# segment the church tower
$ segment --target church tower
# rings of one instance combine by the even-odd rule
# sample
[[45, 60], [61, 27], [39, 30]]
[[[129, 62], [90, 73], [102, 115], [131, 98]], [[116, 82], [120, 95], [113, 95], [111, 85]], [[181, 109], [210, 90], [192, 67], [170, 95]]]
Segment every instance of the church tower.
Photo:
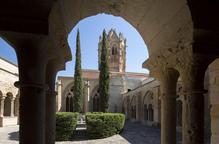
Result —
[[[125, 72], [126, 66], [126, 39], [124, 38], [122, 33], [118, 33], [120, 34], [118, 36], [115, 30], [116, 29], [111, 29], [106, 36], [106, 40], [108, 48], [109, 60], [109, 70], [115, 72]], [[102, 38], [100, 35], [99, 39], [98, 48], [98, 66], [100, 66], [101, 54]]]

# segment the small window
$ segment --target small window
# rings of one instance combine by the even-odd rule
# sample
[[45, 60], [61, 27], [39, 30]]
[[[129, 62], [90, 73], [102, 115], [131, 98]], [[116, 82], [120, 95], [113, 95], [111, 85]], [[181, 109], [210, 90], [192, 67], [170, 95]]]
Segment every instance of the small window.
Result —
[[116, 55], [117, 53], [117, 49], [118, 48], [114, 47], [112, 49], [112, 55]]

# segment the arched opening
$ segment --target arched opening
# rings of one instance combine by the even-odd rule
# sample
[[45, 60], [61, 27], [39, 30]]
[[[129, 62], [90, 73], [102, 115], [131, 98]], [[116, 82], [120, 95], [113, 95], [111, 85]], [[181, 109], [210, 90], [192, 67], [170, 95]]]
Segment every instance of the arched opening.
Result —
[[176, 126], [178, 127], [182, 127], [182, 101], [181, 100], [177, 100], [176, 103]]
[[13, 95], [11, 93], [7, 93], [6, 96], [4, 103], [4, 116], [11, 116], [11, 110], [12, 112], [11, 107], [11, 102]]
[[[164, 57], [167, 56], [168, 58], [168, 54], [176, 51], [168, 48], [175, 48], [178, 43], [178, 37], [175, 37], [176, 35], [180, 37], [183, 41], [187, 34], [181, 36], [182, 27], [187, 29], [187, 24], [193, 25], [190, 14], [190, 10], [188, 7], [187, 1], [182, 1], [174, 3], [171, 1], [161, 1], [153, 3], [153, 7], [150, 6], [152, 5], [151, 1], [142, 1], [138, 3], [130, 3], [130, 1], [118, 3], [114, 3], [110, 1], [98, 1], [95, 3], [92, 1], [62, 1], [61, 4], [56, 2], [62, 6], [61, 8], [64, 21], [66, 26], [68, 30], [72, 28], [75, 23], [82, 18], [101, 12], [105, 12], [123, 16], [127, 19], [137, 28], [141, 31], [144, 37], [145, 41], [149, 42], [152, 47], [150, 51], [158, 55], [163, 52], [159, 47], [168, 49], [167, 53], [164, 53]], [[190, 6], [194, 4], [189, 1], [189, 6], [193, 9], [192, 13], [196, 15], [200, 11], [196, 11], [196, 6]], [[201, 23], [198, 28], [202, 30], [202, 28], [207, 31], [208, 31], [205, 24], [204, 29]], [[191, 25], [187, 30], [193, 34], [193, 30]], [[206, 3], [203, 1], [202, 5]], [[171, 45], [164, 45], [169, 44], [170, 41]], [[214, 27], [209, 28], [212, 30]], [[175, 42], [177, 44], [171, 44]], [[199, 19], [195, 21], [200, 21]], [[197, 23], [194, 24], [197, 26]], [[42, 19], [45, 20], [45, 18]], [[178, 47], [181, 48], [181, 46]]]
[[145, 122], [148, 121], [148, 109], [147, 104], [144, 104], [144, 120]]
[[99, 93], [96, 93], [93, 98], [93, 112], [99, 112], [100, 110], [100, 102]]
[[66, 112], [69, 112], [70, 110], [70, 97], [67, 96], [66, 99]]
[[130, 103], [131, 109], [131, 116], [132, 120], [136, 120], [137, 109], [136, 106], [136, 96], [134, 96], [136, 95], [132, 96], [131, 105]]
[[70, 105], [70, 112], [73, 112], [74, 110], [73, 97], [74, 96], [70, 97], [70, 102], [69, 107]]
[[146, 92], [143, 98], [142, 104], [143, 103], [144, 119], [144, 123], [149, 124], [147, 125], [151, 125], [154, 120], [154, 112], [153, 105], [154, 103], [153, 92], [150, 90]]
[[149, 104], [148, 107], [148, 120], [152, 122], [153, 122], [154, 118], [154, 112], [152, 104]]
[[65, 92], [66, 93], [65, 96], [65, 111], [68, 112], [73, 112], [74, 110], [74, 103], [73, 105], [74, 100], [73, 87], [71, 83], [66, 89]]
[[[125, 62], [124, 66], [126, 71], [148, 73], [148, 71], [142, 68], [142, 64], [144, 60], [148, 58], [147, 48], [144, 41], [139, 33], [131, 24], [121, 17], [116, 16], [107, 14], [97, 14], [81, 19], [74, 24], [69, 31], [68, 42], [71, 49], [73, 56], [75, 53], [76, 37], [77, 29], [81, 30], [80, 31], [81, 48], [82, 66], [83, 69], [91, 69], [93, 70], [98, 69], [98, 52], [99, 44], [103, 30], [105, 29], [109, 37], [111, 32], [117, 34], [112, 34], [113, 39], [118, 39], [120, 42], [122, 38], [126, 44], [126, 52], [120, 49], [121, 46], [112, 39], [110, 46], [110, 53], [112, 58], [110, 60], [112, 63], [112, 69], [116, 67], [117, 63], [114, 61], [120, 61], [122, 54], [126, 54]], [[69, 72], [68, 69], [72, 69], [72, 65], [74, 67], [75, 63], [75, 59], [72, 61], [66, 64], [66, 71], [59, 72], [58, 75], [72, 76], [72, 73]], [[87, 34], [91, 28], [92, 30], [92, 35]], [[136, 47], [138, 49], [136, 52]], [[126, 64], [129, 63], [129, 65]]]

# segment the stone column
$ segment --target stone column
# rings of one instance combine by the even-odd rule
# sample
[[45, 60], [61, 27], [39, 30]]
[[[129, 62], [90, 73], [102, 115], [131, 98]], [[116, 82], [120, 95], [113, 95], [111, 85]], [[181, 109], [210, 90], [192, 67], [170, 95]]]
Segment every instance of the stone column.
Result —
[[45, 133], [46, 131], [46, 136], [45, 138], [46, 144], [55, 144], [55, 135], [56, 117], [55, 118], [56, 111], [56, 99], [57, 93], [55, 90], [55, 84], [57, 71], [58, 71], [60, 67], [61, 70], [59, 63], [63, 63], [61, 62], [63, 61], [59, 62], [61, 61], [58, 59], [53, 59], [52, 61], [51, 59], [47, 65], [46, 72], [46, 82], [49, 88], [46, 92], [46, 128]]
[[55, 144], [55, 128], [56, 120], [55, 116], [56, 110], [56, 100], [57, 92], [55, 90], [51, 90], [51, 89], [46, 92], [46, 139], [45, 137], [46, 141], [46, 144]]
[[176, 91], [177, 83], [179, 75], [178, 71], [168, 68], [164, 68], [157, 72], [155, 72], [154, 76], [160, 81], [161, 87], [162, 96], [161, 97], [161, 144], [176, 144]]
[[204, 106], [205, 108], [204, 101], [204, 96], [203, 94], [207, 92], [204, 88], [204, 78], [206, 69], [213, 59], [212, 59], [208, 57], [193, 55], [193, 57], [186, 64], [181, 66], [180, 73], [182, 79], [183, 85], [184, 98], [183, 99], [182, 125], [183, 131], [182, 130], [183, 136], [183, 144], [204, 144]]
[[15, 86], [20, 88], [20, 110], [19, 114], [20, 118], [19, 141], [20, 144], [45, 144], [45, 92], [47, 88], [45, 83], [45, 79], [46, 65], [48, 60], [48, 56], [46, 56], [47, 52], [45, 52], [46, 48], [46, 44], [48, 41], [45, 36], [26, 34], [27, 35], [21, 34], [23, 35], [17, 35], [17, 41], [15, 42], [19, 68], [19, 82], [15, 82]]
[[[188, 81], [185, 80], [184, 83], [184, 89], [183, 108], [182, 117], [183, 117], [182, 121], [183, 133], [183, 144], [204, 144], [204, 106], [205, 108], [204, 101], [204, 95], [202, 95], [206, 92], [203, 87], [203, 86], [199, 85], [204, 83], [203, 79], [198, 79], [194, 80], [195, 78], [194, 79], [190, 81], [187, 79]], [[192, 83], [190, 82], [193, 81]]]
[[14, 117], [14, 102], [15, 98], [12, 96], [8, 97], [10, 98], [10, 117]]
[[5, 96], [0, 96], [0, 105], [1, 103], [0, 112], [0, 117], [3, 117], [4, 113], [4, 104]]

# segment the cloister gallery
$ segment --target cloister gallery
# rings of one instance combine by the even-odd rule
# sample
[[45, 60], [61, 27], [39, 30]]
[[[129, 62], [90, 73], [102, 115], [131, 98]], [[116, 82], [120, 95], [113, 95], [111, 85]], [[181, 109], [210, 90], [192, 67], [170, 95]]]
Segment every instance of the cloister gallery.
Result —
[[[135, 27], [141, 35], [148, 47], [149, 57], [143, 62], [142, 67], [149, 69], [151, 75], [159, 81], [161, 93], [159, 98], [161, 105], [160, 113], [161, 139], [161, 144], [175, 144], [176, 140], [176, 112], [177, 82], [180, 78], [181, 83], [182, 115], [182, 144], [204, 144], [204, 122], [205, 92], [209, 96], [211, 123], [211, 144], [217, 144], [219, 140], [219, 100], [218, 96], [219, 90], [218, 73], [219, 62], [218, 58], [219, 54], [218, 46], [219, 30], [219, 2], [215, 0], [210, 1], [204, 0], [95, 0], [58, 0], [54, 1], [50, 0], [16, 1], [9, 0], [7, 1], [2, 1], [0, 7], [0, 35], [15, 49], [18, 61], [19, 79], [14, 85], [19, 88], [20, 105], [19, 120], [20, 127], [19, 130], [19, 140], [21, 144], [54, 144], [55, 119], [56, 105], [56, 96], [55, 87], [56, 73], [61, 70], [65, 69], [65, 63], [71, 60], [72, 56], [67, 41], [68, 34], [79, 21], [87, 17], [101, 13], [105, 13], [122, 17]], [[154, 111], [148, 103], [148, 108], [151, 113]], [[132, 111], [139, 111], [133, 104]], [[143, 116], [138, 113], [137, 118]], [[204, 82], [207, 82], [206, 87], [204, 87]], [[150, 120], [152, 120], [152, 114], [150, 114]], [[12, 94], [8, 94], [10, 99]], [[208, 81], [204, 78], [208, 77]], [[132, 114], [134, 118], [136, 114]]]

